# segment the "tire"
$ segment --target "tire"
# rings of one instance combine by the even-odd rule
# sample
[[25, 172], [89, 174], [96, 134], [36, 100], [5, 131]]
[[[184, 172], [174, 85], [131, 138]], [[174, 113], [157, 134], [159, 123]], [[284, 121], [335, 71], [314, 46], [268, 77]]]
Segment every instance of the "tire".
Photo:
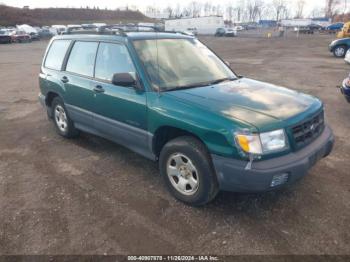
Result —
[[347, 47], [342, 45], [340, 46], [336, 46], [333, 51], [334, 56], [339, 58], [344, 57], [347, 51]]
[[205, 146], [198, 140], [189, 136], [183, 136], [174, 139], [168, 142], [161, 151], [159, 159], [159, 166], [160, 172], [165, 184], [172, 195], [177, 199], [187, 204], [194, 206], [200, 206], [208, 203], [215, 198], [219, 190], [219, 187], [210, 156]]
[[52, 102], [51, 108], [52, 112], [52, 118], [58, 134], [66, 138], [73, 138], [78, 136], [79, 135], [79, 131], [74, 127], [74, 123], [73, 122], [69, 117], [66, 109], [62, 99], [59, 97], [55, 97]]

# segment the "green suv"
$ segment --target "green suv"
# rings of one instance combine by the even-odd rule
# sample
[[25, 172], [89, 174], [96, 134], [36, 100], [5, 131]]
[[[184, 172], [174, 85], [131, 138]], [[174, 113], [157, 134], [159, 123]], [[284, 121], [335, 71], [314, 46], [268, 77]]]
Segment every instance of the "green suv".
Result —
[[183, 202], [193, 205], [203, 205], [213, 199], [220, 190], [240, 192], [256, 192], [277, 189], [294, 182], [304, 176], [317, 161], [331, 153], [334, 140], [331, 129], [325, 124], [323, 103], [318, 98], [273, 85], [238, 76], [216, 55], [196, 38], [176, 33], [144, 32], [118, 32], [113, 33], [69, 34], [54, 37], [48, 46], [39, 75], [40, 89], [39, 99], [54, 123], [59, 134], [68, 138], [75, 137], [82, 131], [104, 137], [159, 163], [160, 173], [172, 195]]

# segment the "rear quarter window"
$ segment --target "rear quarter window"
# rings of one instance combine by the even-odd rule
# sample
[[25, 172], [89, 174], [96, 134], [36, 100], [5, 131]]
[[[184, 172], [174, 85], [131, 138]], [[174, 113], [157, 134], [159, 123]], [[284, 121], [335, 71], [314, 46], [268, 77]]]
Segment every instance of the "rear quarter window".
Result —
[[51, 45], [45, 60], [45, 62], [44, 67], [57, 70], [61, 70], [62, 64], [66, 53], [68, 49], [71, 42], [71, 40], [54, 40]]

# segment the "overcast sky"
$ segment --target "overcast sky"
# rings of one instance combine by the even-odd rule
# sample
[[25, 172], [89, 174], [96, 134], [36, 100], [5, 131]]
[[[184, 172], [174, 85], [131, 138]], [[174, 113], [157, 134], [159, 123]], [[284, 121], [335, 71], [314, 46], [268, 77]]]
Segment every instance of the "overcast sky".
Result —
[[[22, 7], [26, 5], [30, 6], [30, 8], [43, 7], [72, 7], [91, 6], [89, 7], [98, 6], [101, 8], [105, 8], [114, 9], [118, 7], [129, 5], [133, 5], [138, 6], [141, 11], [148, 5], [157, 6], [163, 8], [170, 4], [174, 6], [178, 3], [182, 5], [186, 5], [191, 1], [187, 0], [161, 0], [157, 1], [153, 0], [73, 0], [32, 0], [0, 0], [0, 2], [11, 6]], [[305, 15], [309, 14], [313, 9], [315, 7], [323, 7], [325, 0], [305, 0], [306, 4], [305, 9]], [[215, 0], [210, 1], [214, 4], [225, 4], [229, 2], [232, 3], [238, 2], [240, 0], [223, 0], [219, 1]], [[298, 0], [289, 0], [288, 2], [295, 4]], [[211, 0], [196, 0], [199, 2], [206, 2]], [[271, 0], [265, 0], [268, 1], [273, 1]]]

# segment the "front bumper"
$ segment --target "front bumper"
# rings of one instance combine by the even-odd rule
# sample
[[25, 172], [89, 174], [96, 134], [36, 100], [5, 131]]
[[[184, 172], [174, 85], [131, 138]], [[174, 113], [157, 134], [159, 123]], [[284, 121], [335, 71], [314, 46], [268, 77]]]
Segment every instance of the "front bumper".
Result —
[[330, 51], [328, 52], [333, 52], [334, 48], [334, 46], [333, 45], [329, 45], [328, 50]]
[[[294, 153], [291, 153], [285, 156], [272, 159], [253, 162], [251, 170], [246, 170], [247, 161], [238, 160], [214, 155], [212, 155], [213, 162], [217, 175], [220, 189], [225, 191], [244, 192], [258, 192], [267, 191], [279, 188], [286, 185], [291, 184], [305, 176], [310, 168], [320, 159], [327, 156], [332, 150], [334, 142], [334, 137], [331, 129], [327, 125], [322, 134], [312, 143], [306, 147]], [[271, 184], [274, 177], [283, 174], [288, 174], [288, 178], [283, 185], [272, 187]]]

